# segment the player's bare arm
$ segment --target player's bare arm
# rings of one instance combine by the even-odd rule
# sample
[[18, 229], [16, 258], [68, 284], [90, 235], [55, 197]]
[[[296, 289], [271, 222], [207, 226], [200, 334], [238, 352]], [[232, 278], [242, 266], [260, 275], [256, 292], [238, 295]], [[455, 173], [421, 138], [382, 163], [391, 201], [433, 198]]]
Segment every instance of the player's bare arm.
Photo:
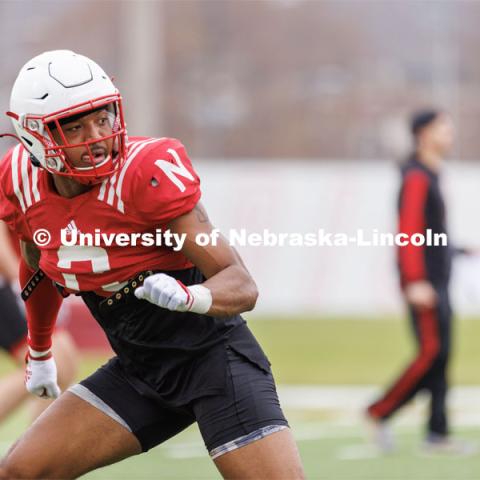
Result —
[[212, 297], [212, 304], [208, 314], [215, 316], [223, 316], [232, 315], [252, 310], [255, 305], [258, 295], [257, 287], [239, 255], [228, 243], [224, 237], [220, 237], [215, 245], [199, 246], [194, 240], [199, 233], [211, 233], [214, 227], [210, 222], [206, 211], [202, 204], [198, 203], [192, 211], [172, 221], [169, 226], [171, 232], [187, 234], [182, 251], [188, 259], [198, 267], [207, 279], [202, 285], [210, 290]]

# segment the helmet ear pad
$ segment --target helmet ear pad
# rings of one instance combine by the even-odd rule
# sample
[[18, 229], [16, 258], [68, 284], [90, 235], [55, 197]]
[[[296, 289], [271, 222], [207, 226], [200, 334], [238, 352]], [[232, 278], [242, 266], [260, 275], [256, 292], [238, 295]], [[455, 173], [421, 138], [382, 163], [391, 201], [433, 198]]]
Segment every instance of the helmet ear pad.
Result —
[[45, 150], [43, 142], [38, 137], [38, 133], [31, 131], [23, 126], [24, 120], [22, 117], [16, 119], [12, 116], [12, 122], [16, 133], [19, 139], [28, 152], [30, 153], [31, 157], [35, 158], [37, 162], [41, 166], [43, 166], [42, 160], [44, 159], [45, 155]]

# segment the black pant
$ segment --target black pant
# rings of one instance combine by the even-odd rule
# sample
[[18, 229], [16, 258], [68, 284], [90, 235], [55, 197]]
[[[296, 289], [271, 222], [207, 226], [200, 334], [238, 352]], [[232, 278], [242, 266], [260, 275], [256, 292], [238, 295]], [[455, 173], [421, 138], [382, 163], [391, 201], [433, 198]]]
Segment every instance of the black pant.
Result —
[[451, 342], [451, 328], [452, 314], [447, 285], [436, 287], [438, 302], [434, 308], [426, 310], [420, 310], [410, 307], [410, 316], [418, 347], [417, 355], [383, 396], [367, 409], [374, 418], [387, 419], [420, 391], [425, 390], [429, 391], [431, 395], [430, 415], [428, 425], [429, 433], [444, 435], [448, 434], [448, 425], [446, 411], [446, 397], [448, 388], [447, 371]]

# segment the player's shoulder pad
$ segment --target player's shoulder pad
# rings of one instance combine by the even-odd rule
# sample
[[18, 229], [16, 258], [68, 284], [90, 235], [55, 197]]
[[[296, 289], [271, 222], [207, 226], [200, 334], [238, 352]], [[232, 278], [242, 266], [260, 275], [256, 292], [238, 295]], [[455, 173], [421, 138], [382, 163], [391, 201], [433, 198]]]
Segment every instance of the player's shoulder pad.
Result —
[[135, 169], [136, 174], [141, 176], [143, 174], [150, 175], [167, 169], [161, 167], [164, 161], [182, 170], [182, 165], [190, 171], [194, 171], [191, 162], [184, 146], [179, 140], [172, 138], [161, 138], [159, 139], [151, 139], [141, 153], [136, 157], [136, 165], [141, 164], [141, 167]]
[[138, 144], [130, 149], [127, 157], [128, 171], [128, 189], [125, 193], [127, 198], [126, 206], [130, 205], [138, 211], [148, 212], [160, 209], [171, 210], [174, 205], [184, 205], [181, 210], [194, 201], [198, 201], [200, 194], [200, 180], [194, 169], [184, 146], [179, 140], [173, 138], [141, 139]]

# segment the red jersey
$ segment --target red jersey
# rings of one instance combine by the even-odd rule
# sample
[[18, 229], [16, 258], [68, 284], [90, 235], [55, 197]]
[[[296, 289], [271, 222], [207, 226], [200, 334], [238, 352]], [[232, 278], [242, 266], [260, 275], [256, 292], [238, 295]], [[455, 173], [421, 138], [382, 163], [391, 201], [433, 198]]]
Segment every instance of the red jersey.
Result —
[[[127, 158], [121, 169], [100, 184], [94, 186], [86, 192], [72, 198], [61, 197], [55, 189], [51, 175], [43, 169], [33, 166], [29, 159], [29, 153], [19, 144], [7, 153], [0, 165], [0, 216], [24, 241], [32, 242], [35, 231], [46, 229], [52, 237], [47, 245], [39, 246], [41, 253], [39, 266], [49, 278], [71, 291], [92, 291], [105, 296], [121, 288], [122, 283], [144, 270], [178, 270], [193, 266], [183, 254], [165, 246], [143, 246], [139, 242], [135, 245], [120, 246], [107, 240], [113, 234], [154, 234], [157, 229], [165, 230], [171, 220], [192, 210], [201, 197], [200, 181], [192, 166], [184, 147], [178, 140], [167, 138], [131, 138], [127, 146]], [[99, 244], [88, 246], [62, 244], [61, 229], [88, 234], [102, 233]]]

